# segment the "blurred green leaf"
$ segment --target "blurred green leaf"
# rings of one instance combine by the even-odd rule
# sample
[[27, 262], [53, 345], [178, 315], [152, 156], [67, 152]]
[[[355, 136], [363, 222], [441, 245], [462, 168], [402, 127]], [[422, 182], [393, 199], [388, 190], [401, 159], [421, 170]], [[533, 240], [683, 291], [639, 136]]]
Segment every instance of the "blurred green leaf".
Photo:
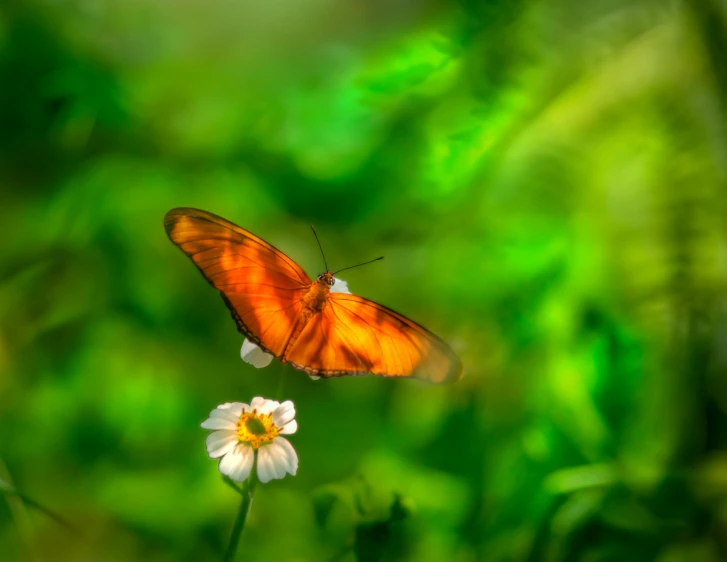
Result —
[[[18, 495], [0, 507], [0, 551], [10, 560], [205, 560], [220, 557], [238, 504], [206, 453], [200, 421], [219, 403], [261, 396], [295, 401], [300, 431], [289, 437], [301, 460], [297, 475], [259, 487], [243, 540], [247, 558], [289, 560], [549, 560], [727, 560], [727, 377], [727, 217], [725, 7], [715, 0], [665, 4], [656, 0], [389, 2], [164, 3], [63, 3], [9, 0], [0, 9], [0, 315], [0, 448], [19, 489], [75, 522], [83, 542], [33, 509], [17, 520]], [[161, 224], [165, 212], [176, 206], [196, 206], [221, 215], [266, 239], [315, 276], [323, 265], [308, 226], [316, 224], [329, 263], [342, 267], [385, 254], [381, 263], [345, 272], [351, 290], [411, 317], [450, 343], [464, 361], [465, 378], [446, 388], [407, 380], [355, 377], [315, 381], [279, 362], [259, 371], [238, 358], [242, 339], [219, 296], [169, 241]]]

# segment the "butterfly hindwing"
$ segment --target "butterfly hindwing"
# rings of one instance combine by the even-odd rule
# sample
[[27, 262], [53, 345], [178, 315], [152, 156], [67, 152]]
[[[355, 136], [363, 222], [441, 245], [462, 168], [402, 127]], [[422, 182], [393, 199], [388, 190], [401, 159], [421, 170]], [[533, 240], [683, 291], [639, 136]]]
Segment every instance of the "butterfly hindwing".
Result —
[[356, 295], [344, 293], [330, 293], [327, 304], [323, 311], [312, 318], [285, 357], [295, 366], [313, 375], [326, 377], [372, 373], [379, 376], [400, 377], [414, 377], [436, 383], [455, 381], [461, 377], [462, 365], [458, 357], [445, 342], [422, 326], [388, 308]]

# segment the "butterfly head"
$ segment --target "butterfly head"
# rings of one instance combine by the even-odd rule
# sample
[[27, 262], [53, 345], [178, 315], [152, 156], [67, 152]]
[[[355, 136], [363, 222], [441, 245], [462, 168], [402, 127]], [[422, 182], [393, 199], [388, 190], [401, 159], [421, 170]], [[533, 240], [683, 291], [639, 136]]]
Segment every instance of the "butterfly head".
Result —
[[318, 280], [323, 282], [329, 286], [333, 286], [335, 284], [335, 280], [332, 273], [329, 271], [325, 271], [327, 272], [323, 272], [318, 275]]

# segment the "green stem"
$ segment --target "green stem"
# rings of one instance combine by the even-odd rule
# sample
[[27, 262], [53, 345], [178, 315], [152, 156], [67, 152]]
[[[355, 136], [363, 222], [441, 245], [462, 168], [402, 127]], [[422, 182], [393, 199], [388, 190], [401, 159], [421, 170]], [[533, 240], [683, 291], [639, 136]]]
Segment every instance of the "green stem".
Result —
[[257, 451], [255, 451], [255, 457], [252, 470], [248, 479], [244, 482], [241, 494], [242, 498], [239, 511], [236, 518], [231, 534], [228, 546], [222, 562], [232, 562], [235, 557], [241, 534], [244, 528], [247, 517], [251, 507], [254, 491], [257, 481]]
[[276, 397], [281, 398], [283, 390], [285, 386], [287, 370], [284, 365], [280, 365], [282, 371], [279, 380], [277, 391], [275, 395]]

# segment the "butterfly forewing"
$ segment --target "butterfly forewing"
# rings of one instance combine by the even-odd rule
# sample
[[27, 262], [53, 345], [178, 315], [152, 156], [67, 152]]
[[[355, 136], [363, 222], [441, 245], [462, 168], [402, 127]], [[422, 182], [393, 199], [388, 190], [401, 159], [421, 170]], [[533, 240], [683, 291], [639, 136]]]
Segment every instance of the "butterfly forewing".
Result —
[[294, 328], [302, 307], [301, 299], [311, 284], [311, 280], [299, 266], [286, 255], [255, 235], [220, 217], [197, 209], [181, 208], [171, 210], [165, 217], [165, 228], [171, 240], [191, 258], [207, 280], [222, 293], [223, 298], [230, 309], [240, 331], [267, 351], [280, 357]]

